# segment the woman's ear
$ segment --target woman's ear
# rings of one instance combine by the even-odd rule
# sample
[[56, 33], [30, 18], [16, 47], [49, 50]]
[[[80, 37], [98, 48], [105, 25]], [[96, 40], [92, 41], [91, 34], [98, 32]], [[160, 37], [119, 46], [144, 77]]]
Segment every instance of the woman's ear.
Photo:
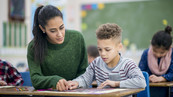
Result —
[[40, 24], [39, 27], [43, 32], [44, 34], [45, 32], [45, 30]]

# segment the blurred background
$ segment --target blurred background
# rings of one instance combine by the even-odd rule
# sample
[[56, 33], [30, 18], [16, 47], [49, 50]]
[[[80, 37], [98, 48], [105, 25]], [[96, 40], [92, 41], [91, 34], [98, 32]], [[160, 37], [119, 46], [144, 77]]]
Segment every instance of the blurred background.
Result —
[[72, 29], [80, 31], [84, 36], [86, 44], [86, 47], [90, 45], [96, 45], [97, 41], [96, 40], [95, 30], [96, 30], [98, 26], [104, 23], [116, 23], [122, 27], [123, 31], [122, 38], [122, 42], [125, 48], [121, 52], [122, 56], [131, 58], [138, 64], [142, 53], [144, 49], [148, 48], [150, 44], [150, 41], [154, 33], [165, 28], [166, 25], [169, 25], [173, 27], [173, 0], [0, 0], [0, 59], [6, 60], [9, 62], [21, 72], [26, 70], [28, 66], [26, 57], [27, 51], [27, 44], [31, 41], [33, 37], [32, 33], [32, 29], [34, 14], [35, 11], [38, 6], [51, 4], [57, 7], [62, 11], [66, 28], [67, 29]]

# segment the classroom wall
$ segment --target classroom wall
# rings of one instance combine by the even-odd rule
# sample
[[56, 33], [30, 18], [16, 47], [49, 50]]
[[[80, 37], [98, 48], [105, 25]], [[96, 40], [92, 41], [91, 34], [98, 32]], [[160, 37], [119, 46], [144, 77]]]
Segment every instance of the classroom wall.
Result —
[[80, 14], [80, 0], [68, 0], [66, 6], [65, 10], [67, 10], [65, 12], [67, 20], [66, 27], [66, 28], [70, 29], [74, 29], [80, 31], [81, 31], [81, 25], [80, 27], [81, 21], [80, 17], [81, 19]]
[[3, 26], [2, 22], [5, 21], [7, 21], [8, 17], [7, 18], [8, 12], [8, 0], [0, 0], [0, 7], [1, 5], [0, 10], [1, 14], [0, 15], [0, 49], [2, 46], [2, 41], [3, 39], [2, 37], [3, 33], [2, 35], [3, 30]]
[[[25, 71], [25, 68], [27, 68], [27, 63], [26, 54], [27, 50], [26, 52], [26, 46], [19, 47], [17, 46], [4, 46], [3, 43], [4, 36], [3, 31], [3, 24], [4, 22], [8, 24], [9, 23], [8, 18], [8, 0], [0, 0], [0, 13], [1, 11], [0, 18], [0, 59], [6, 60], [12, 64], [12, 65], [16, 67], [18, 65], [25, 65], [25, 66], [24, 70], [23, 68], [18, 68], [20, 72], [21, 71]], [[26, 28], [30, 28], [31, 23], [30, 18], [31, 13], [30, 8], [30, 0], [25, 0], [25, 21], [22, 23], [24, 24], [28, 27]], [[32, 29], [26, 29], [27, 38], [27, 42], [31, 40], [30, 34], [31, 30]]]
[[173, 9], [172, 5], [173, 1], [169, 0], [159, 0], [157, 1], [150, 1], [130, 2], [124, 2], [104, 3], [103, 4], [95, 3], [82, 5], [83, 10], [83, 14], [85, 11], [86, 16], [83, 16], [82, 21], [82, 25], [85, 25], [82, 30], [85, 37], [87, 41], [87, 45], [91, 44], [96, 44], [96, 42], [94, 43], [93, 40], [96, 41], [96, 38], [95, 31], [98, 27], [101, 24], [110, 22], [111, 23], [117, 23], [123, 29], [122, 36], [122, 41], [125, 46], [125, 41], [128, 41], [129, 43], [128, 45], [126, 44], [128, 50], [131, 46], [135, 46], [138, 49], [143, 49], [148, 48], [152, 36], [156, 31], [164, 29], [167, 24], [169, 25], [173, 25], [172, 16], [173, 18], [172, 9]]

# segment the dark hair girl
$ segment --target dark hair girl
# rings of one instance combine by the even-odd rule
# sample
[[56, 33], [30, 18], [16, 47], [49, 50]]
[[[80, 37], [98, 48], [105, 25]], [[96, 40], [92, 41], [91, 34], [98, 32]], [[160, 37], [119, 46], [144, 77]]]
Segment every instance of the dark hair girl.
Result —
[[140, 69], [143, 71], [144, 71], [148, 72], [150, 76], [149, 79], [152, 82], [158, 82], [169, 81], [173, 81], [173, 53], [172, 51], [173, 49], [171, 45], [172, 45], [172, 38], [171, 34], [172, 28], [169, 26], [168, 26], [163, 30], [159, 31], [156, 33], [154, 35], [151, 42], [151, 47], [150, 45], [149, 49], [145, 50], [142, 55], [139, 65]]

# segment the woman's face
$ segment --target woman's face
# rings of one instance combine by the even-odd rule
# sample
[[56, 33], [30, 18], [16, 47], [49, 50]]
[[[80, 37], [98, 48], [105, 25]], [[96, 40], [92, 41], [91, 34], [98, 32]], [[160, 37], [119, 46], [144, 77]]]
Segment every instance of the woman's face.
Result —
[[55, 44], [62, 44], [64, 42], [65, 36], [65, 27], [63, 21], [61, 17], [57, 16], [58, 17], [51, 18], [51, 19], [47, 21], [47, 25], [45, 25], [45, 30], [44, 28], [46, 35], [47, 33], [47, 39], [50, 43]]
[[164, 57], [167, 53], [169, 51], [164, 49], [165, 48], [159, 47], [159, 48], [152, 46], [153, 50], [152, 48], [154, 56], [158, 58]]

